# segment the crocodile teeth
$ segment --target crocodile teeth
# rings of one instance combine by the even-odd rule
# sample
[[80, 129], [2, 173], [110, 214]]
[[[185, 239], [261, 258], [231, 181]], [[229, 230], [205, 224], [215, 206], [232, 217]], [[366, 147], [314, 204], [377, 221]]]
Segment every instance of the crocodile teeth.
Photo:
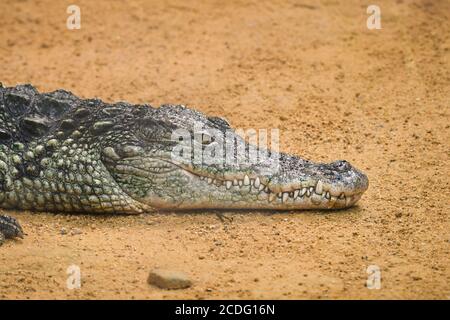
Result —
[[226, 188], [229, 189], [230, 189], [232, 185], [232, 181], [228, 180], [226, 182]]
[[277, 193], [277, 197], [280, 198], [282, 198], [283, 193], [282, 192], [278, 192], [280, 193]]
[[207, 180], [208, 184], [211, 184], [213, 180], [212, 178], [208, 178]]
[[307, 193], [307, 188], [302, 188], [300, 194], [301, 198], [302, 197]]
[[343, 193], [341, 193], [338, 198], [339, 199], [345, 199], [345, 194]]
[[331, 196], [330, 192], [327, 191], [325, 194], [325, 198], [330, 199], [331, 199]]
[[243, 186], [243, 181], [241, 180], [238, 181], [239, 186]]
[[271, 193], [270, 192], [268, 201], [271, 202], [276, 199], [276, 194], [275, 193]]
[[250, 180], [248, 176], [246, 174], [243, 181], [244, 186], [245, 185], [250, 185]]
[[260, 180], [259, 177], [257, 177], [254, 182], [254, 187], [259, 188], [260, 184]]
[[352, 199], [353, 198], [349, 196], [348, 197], [347, 196], [345, 200], [345, 204], [347, 207], [350, 203]]
[[238, 183], [237, 179], [234, 179], [233, 181], [233, 185], [236, 186], [238, 185]]
[[288, 192], [284, 192], [282, 196], [282, 202], [286, 202], [288, 200], [289, 194]]
[[306, 190], [306, 194], [309, 198], [311, 194], [311, 189], [309, 188], [307, 188]]
[[265, 186], [262, 184], [260, 184], [258, 188], [260, 192], [261, 191], [264, 190]]
[[293, 196], [294, 199], [298, 197], [300, 191], [299, 190], [295, 190]]
[[337, 197], [331, 196], [329, 203], [329, 206], [332, 207], [333, 207], [336, 201], [337, 201]]
[[321, 195], [323, 191], [323, 183], [319, 180], [317, 183], [315, 190], [315, 193]]

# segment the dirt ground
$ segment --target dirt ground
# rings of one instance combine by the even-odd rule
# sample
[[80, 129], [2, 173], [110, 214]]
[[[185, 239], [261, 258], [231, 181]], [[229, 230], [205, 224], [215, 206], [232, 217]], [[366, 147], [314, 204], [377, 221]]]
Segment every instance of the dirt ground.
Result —
[[[450, 299], [450, 175], [450, 1], [376, 1], [381, 10], [382, 30], [369, 30], [366, 26], [367, 8], [373, 1], [161, 1], [92, 1], [10, 0], [0, 2], [0, 81], [9, 86], [30, 82], [44, 92], [64, 88], [82, 97], [99, 97], [107, 101], [124, 100], [135, 103], [181, 103], [213, 115], [223, 116], [238, 128], [280, 128], [281, 149], [318, 161], [348, 160], [368, 174], [371, 186], [355, 208], [334, 212], [225, 212], [233, 221], [220, 222], [215, 213], [151, 214], [136, 216], [87, 216], [13, 211], [8, 213], [19, 219], [28, 235], [23, 240], [7, 241], [0, 249], [0, 299], [49, 299], [109, 298], [142, 299], [176, 298], [199, 299], [227, 298], [320, 299], [350, 298], [355, 299]], [[149, 286], [146, 281], [149, 271], [157, 267], [183, 271], [193, 279], [194, 285], [190, 289], [168, 291]], [[67, 6], [74, 3], [81, 7], [81, 30], [66, 29]], [[81, 289], [69, 290], [66, 285], [69, 265], [78, 265], [81, 271]], [[366, 285], [370, 265], [378, 266], [381, 273], [381, 288], [369, 290]]]

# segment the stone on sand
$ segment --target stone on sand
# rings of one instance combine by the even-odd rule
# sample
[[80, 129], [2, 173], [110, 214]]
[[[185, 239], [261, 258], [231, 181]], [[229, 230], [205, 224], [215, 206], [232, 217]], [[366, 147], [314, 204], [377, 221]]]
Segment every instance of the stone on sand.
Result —
[[161, 269], [155, 269], [150, 272], [148, 279], [148, 283], [163, 289], [182, 289], [190, 287], [192, 285], [192, 281], [188, 277], [187, 275], [181, 272]]

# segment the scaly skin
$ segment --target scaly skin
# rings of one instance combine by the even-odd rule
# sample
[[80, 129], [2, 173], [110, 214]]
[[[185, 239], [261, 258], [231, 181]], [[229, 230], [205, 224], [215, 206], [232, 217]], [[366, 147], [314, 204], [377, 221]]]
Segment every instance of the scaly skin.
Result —
[[10, 238], [14, 238], [16, 237], [23, 238], [24, 234], [22, 229], [21, 227], [15, 218], [6, 215], [2, 215], [1, 217], [0, 215], [0, 246], [4, 243], [5, 239]]
[[[4, 89], [0, 84], [0, 207], [41, 211], [132, 214], [156, 210], [228, 208], [233, 209], [268, 209], [279, 210], [344, 208], [354, 205], [368, 186], [368, 178], [346, 161], [337, 161], [329, 164], [315, 163], [293, 155], [271, 152], [270, 156], [251, 161], [247, 152], [253, 147], [231, 131], [230, 125], [223, 118], [211, 117], [183, 106], [167, 105], [156, 108], [146, 105], [132, 105], [125, 103], [108, 104], [96, 99], [83, 100], [64, 90], [41, 94], [31, 85], [22, 85]], [[244, 151], [225, 151], [232, 161], [213, 163], [194, 161], [194, 153], [184, 153], [184, 160], [174, 156], [180, 144], [173, 134], [182, 130], [195, 134], [194, 138], [184, 141], [203, 154], [225, 143], [230, 138], [244, 146]], [[9, 237], [14, 234], [9, 218], [0, 216], [1, 233]], [[204, 134], [197, 134], [200, 128]]]

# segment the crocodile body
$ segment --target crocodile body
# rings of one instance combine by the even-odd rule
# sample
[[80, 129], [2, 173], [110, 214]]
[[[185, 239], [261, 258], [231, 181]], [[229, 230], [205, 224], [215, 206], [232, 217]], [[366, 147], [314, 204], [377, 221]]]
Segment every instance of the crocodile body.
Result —
[[[123, 102], [109, 104], [97, 99], [81, 99], [62, 89], [49, 93], [39, 93], [31, 84], [5, 88], [0, 85], [0, 207], [7, 209], [22, 209], [38, 211], [131, 214], [166, 209], [172, 210], [221, 208], [240, 209], [266, 209], [281, 210], [346, 208], [357, 202], [368, 186], [368, 178], [344, 160], [331, 163], [316, 163], [286, 153], [268, 152], [269, 156], [250, 162], [247, 153], [232, 151], [231, 162], [180, 161], [174, 154], [174, 149], [180, 146], [180, 137], [174, 139], [174, 132], [180, 131], [193, 133], [188, 145], [201, 152], [208, 150], [230, 137], [244, 146], [244, 152], [252, 146], [234, 133], [226, 119], [210, 117], [181, 105], [166, 105], [156, 108], [146, 105], [133, 105]], [[6, 237], [23, 236], [22, 230], [15, 220], [6, 216], [0, 216], [0, 242]], [[276, 162], [277, 171], [266, 170]], [[194, 158], [184, 152], [184, 160]]]

